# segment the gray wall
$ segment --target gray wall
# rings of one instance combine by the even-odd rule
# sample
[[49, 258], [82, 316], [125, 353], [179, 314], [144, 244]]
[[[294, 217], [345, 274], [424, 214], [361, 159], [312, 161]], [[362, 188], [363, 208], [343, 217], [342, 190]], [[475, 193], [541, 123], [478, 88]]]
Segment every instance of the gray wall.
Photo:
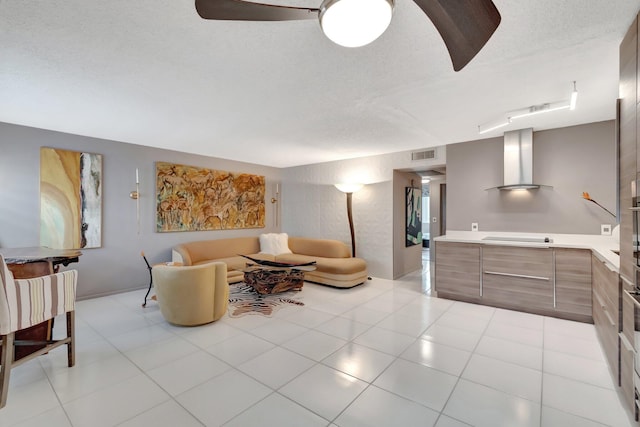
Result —
[[[502, 184], [502, 138], [450, 145], [446, 152], [439, 146], [437, 159], [412, 163], [408, 152], [281, 169], [190, 154], [0, 123], [0, 244], [2, 248], [39, 246], [39, 148], [45, 146], [103, 154], [104, 191], [103, 196], [103, 248], [84, 250], [79, 264], [72, 265], [80, 271], [79, 297], [102, 295], [146, 286], [149, 277], [139, 254], [144, 249], [152, 263], [169, 260], [172, 246], [186, 241], [255, 235], [283, 230], [292, 235], [338, 239], [350, 244], [344, 195], [333, 187], [333, 183], [355, 180], [369, 184], [353, 195], [355, 228], [359, 255], [367, 260], [371, 275], [392, 279], [397, 265], [414, 262], [412, 257], [393, 251], [395, 239], [405, 234], [394, 229], [404, 223], [404, 211], [400, 216], [394, 212], [394, 169], [426, 170], [447, 163], [447, 229], [468, 231], [471, 222], [479, 222], [481, 230], [599, 234], [600, 223], [614, 223], [613, 219], [594, 205], [581, 199], [581, 192], [586, 191], [612, 211], [615, 206], [615, 165], [614, 122], [611, 121], [534, 133], [534, 180], [552, 186], [522, 195], [485, 189]], [[171, 233], [155, 233], [154, 161], [166, 161], [230, 171], [264, 175], [267, 180], [267, 206], [266, 227], [261, 229]], [[136, 233], [135, 202], [127, 196], [134, 188], [136, 167], [141, 173], [141, 231]], [[277, 182], [282, 182], [281, 212], [282, 226], [276, 225], [273, 206], [270, 202]], [[433, 181], [431, 216], [438, 215], [434, 203], [436, 189]]]
[[415, 173], [394, 171], [393, 178], [393, 274], [393, 278], [396, 279], [411, 272], [422, 268], [422, 244], [406, 247], [406, 212], [405, 189], [412, 186], [419, 187], [421, 186], [421, 176]]
[[582, 199], [582, 192], [589, 192], [590, 196], [615, 214], [616, 202], [616, 166], [615, 121], [608, 121], [533, 133], [534, 151], [533, 179], [535, 183], [548, 185], [553, 187], [523, 192], [499, 191], [495, 189], [486, 190], [503, 184], [503, 138], [447, 145], [447, 230], [471, 230], [471, 222], [478, 222], [480, 231], [508, 231], [531, 232], [600, 234], [600, 224], [615, 224], [617, 220], [593, 204]]
[[294, 167], [283, 170], [283, 230], [293, 235], [302, 235], [340, 240], [349, 245], [350, 241], [345, 194], [337, 190], [333, 184], [343, 182], [360, 182], [366, 184], [363, 189], [353, 194], [353, 214], [358, 256], [366, 260], [370, 276], [392, 280], [394, 273], [394, 223], [399, 220], [404, 225], [404, 214], [399, 218], [395, 218], [393, 203], [394, 198], [393, 173], [397, 169], [426, 170], [443, 166], [447, 162], [444, 147], [436, 147], [436, 159], [412, 161], [410, 152], [401, 152]]
[[[151, 263], [170, 261], [172, 246], [186, 241], [257, 235], [261, 233], [280, 231], [280, 227], [275, 225], [274, 208], [270, 201], [281, 176], [281, 169], [257, 165], [74, 135], [0, 123], [0, 224], [0, 248], [39, 246], [39, 149], [44, 146], [103, 154], [103, 207], [102, 248], [84, 249], [79, 263], [69, 266], [79, 270], [78, 297], [83, 297], [114, 293], [147, 286], [148, 274], [140, 254], [143, 249]], [[155, 233], [155, 161], [165, 161], [234, 172], [244, 172], [266, 176], [266, 227], [259, 229], [164, 233]], [[140, 205], [141, 227], [139, 235], [136, 229], [136, 202], [128, 197], [130, 192], [135, 189], [135, 168], [140, 172]]]

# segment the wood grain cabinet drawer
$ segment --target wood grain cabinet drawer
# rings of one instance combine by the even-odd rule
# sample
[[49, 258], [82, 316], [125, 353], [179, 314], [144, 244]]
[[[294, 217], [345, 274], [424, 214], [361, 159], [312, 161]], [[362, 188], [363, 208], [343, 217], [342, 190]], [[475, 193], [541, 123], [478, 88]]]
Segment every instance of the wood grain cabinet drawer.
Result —
[[618, 364], [619, 350], [619, 345], [618, 328], [616, 320], [608, 310], [607, 304], [594, 292], [593, 309], [593, 316], [596, 331], [609, 366], [613, 374], [616, 385], [619, 385], [619, 368]]
[[439, 297], [458, 299], [474, 302], [480, 301], [481, 294], [480, 285], [480, 256], [481, 250], [478, 244], [455, 243], [449, 242], [436, 242], [435, 249], [435, 289]]
[[617, 324], [619, 323], [618, 319], [619, 313], [619, 276], [617, 272], [610, 269], [605, 263], [594, 256], [592, 256], [592, 274], [593, 292], [606, 306], [608, 312]]
[[620, 384], [625, 402], [628, 408], [634, 408], [635, 402], [635, 391], [633, 379], [634, 377], [634, 366], [635, 352], [632, 343], [627, 340], [625, 336], [620, 333]]
[[556, 311], [566, 314], [572, 319], [587, 322], [592, 322], [592, 285], [591, 250], [577, 249], [555, 248]]
[[524, 309], [528, 311], [537, 309], [552, 310], [554, 306], [554, 283], [553, 250], [546, 248], [530, 248], [506, 246], [491, 246], [487, 245], [483, 249], [482, 270], [483, 268], [482, 287], [483, 299], [492, 304], [507, 308], [511, 307]]
[[635, 304], [632, 296], [627, 293], [627, 291], [621, 292], [622, 308], [621, 320], [622, 318], [621, 332], [624, 336], [627, 341], [633, 346], [635, 342]]
[[639, 420], [635, 409], [636, 405], [635, 398], [636, 393], [635, 388], [634, 379], [636, 375], [634, 371], [634, 366], [636, 358], [636, 341], [635, 337], [636, 323], [636, 312], [637, 302], [632, 294], [635, 294], [635, 286], [625, 279], [621, 277], [621, 313], [622, 329], [619, 334], [620, 344], [620, 384], [625, 403], [630, 410], [635, 416], [635, 421]]
[[[619, 277], [618, 273], [610, 268], [603, 261], [592, 255], [592, 273], [593, 317], [596, 331], [616, 385], [621, 386], [621, 370], [629, 371], [629, 354], [624, 351], [625, 346], [620, 346], [627, 341], [621, 331], [620, 310]], [[628, 388], [630, 384], [627, 380], [624, 385]], [[633, 364], [631, 359], [631, 374]], [[627, 364], [623, 369], [622, 363]]]

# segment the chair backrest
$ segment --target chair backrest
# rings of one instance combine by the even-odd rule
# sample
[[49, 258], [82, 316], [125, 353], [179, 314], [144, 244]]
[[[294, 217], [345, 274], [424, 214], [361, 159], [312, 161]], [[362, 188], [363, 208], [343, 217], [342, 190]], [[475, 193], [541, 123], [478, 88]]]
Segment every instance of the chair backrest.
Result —
[[50, 275], [27, 279], [14, 279], [4, 260], [0, 254], [0, 336], [32, 326], [50, 319], [56, 316], [75, 309], [75, 298], [77, 282], [77, 270], [70, 270]]
[[152, 275], [157, 297], [161, 312], [167, 321], [174, 324], [189, 326], [204, 324], [217, 320], [225, 313], [227, 306], [229, 289], [227, 279], [227, 268], [225, 262], [214, 262], [195, 266], [177, 266], [157, 265], [152, 268]]
[[2, 255], [0, 255], [0, 335], [5, 335], [16, 330], [17, 330], [17, 321], [13, 322], [10, 310], [10, 307], [16, 307], [15, 287], [12, 273], [9, 270]]

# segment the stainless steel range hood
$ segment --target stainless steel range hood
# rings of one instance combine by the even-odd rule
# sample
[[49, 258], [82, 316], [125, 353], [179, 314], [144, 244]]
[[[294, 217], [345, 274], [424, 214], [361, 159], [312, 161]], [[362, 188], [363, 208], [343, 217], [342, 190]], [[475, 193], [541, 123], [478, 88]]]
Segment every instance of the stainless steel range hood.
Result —
[[504, 133], [504, 178], [502, 186], [496, 187], [500, 190], [533, 189], [537, 189], [541, 186], [533, 183], [533, 128], [527, 128]]

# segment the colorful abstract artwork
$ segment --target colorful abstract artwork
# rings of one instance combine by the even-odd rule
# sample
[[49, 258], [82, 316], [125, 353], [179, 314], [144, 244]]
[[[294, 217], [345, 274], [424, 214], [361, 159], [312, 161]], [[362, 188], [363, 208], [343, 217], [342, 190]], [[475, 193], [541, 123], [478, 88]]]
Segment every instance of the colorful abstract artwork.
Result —
[[422, 244], [422, 202], [421, 198], [422, 194], [422, 190], [418, 188], [406, 187], [406, 247]]
[[42, 147], [40, 153], [40, 246], [59, 249], [101, 248], [102, 198], [102, 155]]
[[156, 228], [158, 232], [217, 230], [255, 228], [265, 228], [265, 176], [228, 172], [156, 161], [156, 183], [157, 211]]

